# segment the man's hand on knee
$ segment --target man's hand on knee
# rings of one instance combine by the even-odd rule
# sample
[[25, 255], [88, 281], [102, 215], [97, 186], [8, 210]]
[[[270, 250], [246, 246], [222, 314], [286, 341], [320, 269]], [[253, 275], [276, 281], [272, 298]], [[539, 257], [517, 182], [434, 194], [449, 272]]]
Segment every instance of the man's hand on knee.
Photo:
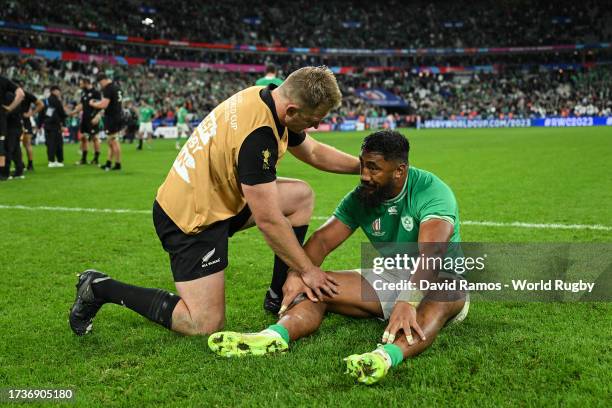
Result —
[[319, 301], [323, 301], [324, 295], [333, 298], [338, 292], [338, 283], [335, 278], [331, 275], [322, 271], [319, 267], [315, 267], [300, 276], [302, 280], [312, 291]]
[[291, 307], [307, 298], [316, 303], [320, 301], [311, 288], [306, 285], [299, 274], [294, 271], [289, 271], [286, 281], [283, 287], [283, 299], [279, 313], [279, 317], [288, 311]]
[[390, 317], [389, 321], [382, 338], [382, 343], [393, 343], [400, 330], [404, 332], [409, 345], [415, 344], [411, 332], [411, 327], [418, 334], [422, 341], [427, 340], [424, 333], [417, 321], [417, 312], [415, 306], [409, 303], [401, 301], [397, 301], [395, 305]]

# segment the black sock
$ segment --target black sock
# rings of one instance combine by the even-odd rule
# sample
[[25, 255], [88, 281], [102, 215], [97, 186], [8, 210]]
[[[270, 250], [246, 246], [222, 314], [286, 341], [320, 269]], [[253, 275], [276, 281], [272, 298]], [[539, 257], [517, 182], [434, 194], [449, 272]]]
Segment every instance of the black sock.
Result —
[[100, 153], [101, 152], [95, 151], [94, 154], [94, 159], [92, 160], [96, 161], [98, 160]]
[[28, 167], [32, 166], [33, 165], [33, 161], [32, 160], [28, 160]]
[[92, 286], [95, 296], [107, 303], [112, 303], [124, 306], [136, 312], [144, 317], [171, 330], [172, 322], [172, 312], [181, 298], [178, 296], [161, 289], [139, 287], [127, 284], [111, 279], [107, 279], [96, 283]]
[[84, 162], [86, 162], [88, 152], [89, 151], [86, 150], [82, 151], [82, 157], [81, 161]]
[[115, 162], [115, 164], [113, 168], [116, 169], [121, 169], [121, 163], [117, 162]]
[[105, 167], [111, 167], [111, 163], [112, 164], [110, 160], [107, 160], [105, 164]]
[[143, 139], [139, 139], [138, 149], [142, 149], [143, 145]]
[[[282, 288], [286, 280], [287, 276], [288, 266], [275, 254], [274, 260], [274, 264], [272, 280], [270, 286], [270, 288], [274, 294], [280, 298], [282, 298]], [[303, 226], [298, 226], [293, 228], [294, 233], [300, 244], [303, 244], [307, 232], [308, 224]]]

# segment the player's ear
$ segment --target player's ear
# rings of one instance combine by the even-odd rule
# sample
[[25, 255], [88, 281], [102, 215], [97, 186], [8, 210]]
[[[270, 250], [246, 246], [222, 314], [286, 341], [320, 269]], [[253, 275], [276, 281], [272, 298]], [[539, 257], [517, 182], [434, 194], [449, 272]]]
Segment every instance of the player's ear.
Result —
[[407, 166], [406, 163], [401, 163], [396, 169], [395, 174], [395, 178], [397, 178], [398, 179], [403, 177], [406, 173]]
[[299, 108], [297, 105], [289, 104], [286, 111], [286, 115], [291, 117], [295, 116], [299, 112]]

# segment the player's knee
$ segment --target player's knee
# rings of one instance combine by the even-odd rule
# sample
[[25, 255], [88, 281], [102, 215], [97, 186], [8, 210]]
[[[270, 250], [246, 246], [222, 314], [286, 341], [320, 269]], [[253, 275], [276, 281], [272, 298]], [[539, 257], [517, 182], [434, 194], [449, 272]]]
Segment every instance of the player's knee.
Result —
[[300, 209], [304, 212], [311, 214], [314, 208], [315, 198], [315, 194], [313, 190], [308, 183], [300, 180], [296, 182], [297, 184], [297, 192], [295, 195], [296, 202], [298, 203]]
[[315, 208], [314, 207], [315, 197], [315, 193], [314, 191], [308, 183], [302, 181], [303, 185], [303, 191], [304, 199], [308, 204], [311, 209]]

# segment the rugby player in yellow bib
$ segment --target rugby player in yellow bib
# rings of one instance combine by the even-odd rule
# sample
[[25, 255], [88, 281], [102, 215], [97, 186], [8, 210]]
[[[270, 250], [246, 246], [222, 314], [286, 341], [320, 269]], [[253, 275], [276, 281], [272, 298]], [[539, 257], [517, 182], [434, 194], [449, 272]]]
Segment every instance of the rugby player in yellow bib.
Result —
[[276, 255], [272, 283], [264, 302], [265, 309], [275, 312], [279, 310], [288, 267], [300, 274], [307, 285], [318, 293], [333, 296], [336, 289], [333, 278], [314, 265], [301, 247], [314, 208], [314, 194], [304, 181], [276, 177], [276, 166], [287, 150], [302, 161], [326, 172], [359, 174], [359, 158], [341, 152], [306, 135], [304, 130], [318, 125], [331, 109], [335, 108], [341, 103], [341, 94], [333, 73], [325, 67], [304, 67], [292, 73], [282, 85], [256, 86], [240, 91], [216, 107], [197, 127], [180, 151], [165, 180], [159, 189], [153, 207], [154, 224], [163, 248], [168, 252], [177, 293], [128, 285], [95, 270], [88, 270], [81, 274], [77, 283], [77, 296], [70, 313], [70, 327], [79, 336], [91, 331], [93, 318], [104, 303], [113, 303], [124, 306], [171, 330], [188, 335], [208, 334], [221, 329], [225, 320], [224, 270], [228, 264], [228, 240], [237, 231], [256, 225]]

